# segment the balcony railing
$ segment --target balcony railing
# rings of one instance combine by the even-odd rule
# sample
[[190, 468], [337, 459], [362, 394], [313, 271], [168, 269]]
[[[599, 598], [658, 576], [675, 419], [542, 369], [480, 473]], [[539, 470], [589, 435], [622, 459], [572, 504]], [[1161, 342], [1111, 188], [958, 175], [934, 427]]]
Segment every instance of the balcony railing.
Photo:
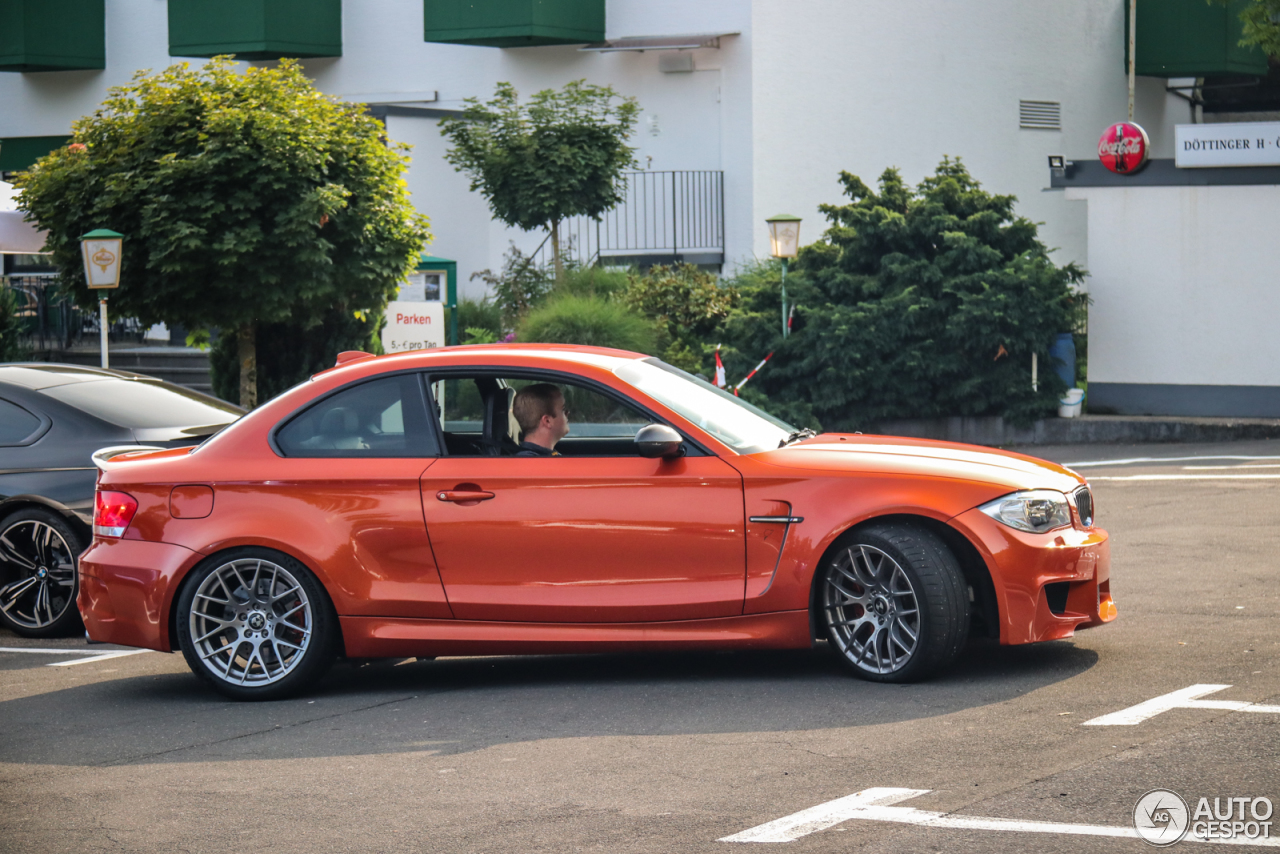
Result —
[[[724, 201], [723, 172], [718, 170], [684, 170], [680, 171], [643, 171], [624, 173], [623, 200], [596, 220], [583, 216], [569, 218], [560, 224], [561, 253], [582, 264], [643, 265], [681, 261], [706, 265], [721, 265], [724, 259]], [[534, 254], [534, 262], [542, 265], [552, 262], [550, 240], [545, 240]]]

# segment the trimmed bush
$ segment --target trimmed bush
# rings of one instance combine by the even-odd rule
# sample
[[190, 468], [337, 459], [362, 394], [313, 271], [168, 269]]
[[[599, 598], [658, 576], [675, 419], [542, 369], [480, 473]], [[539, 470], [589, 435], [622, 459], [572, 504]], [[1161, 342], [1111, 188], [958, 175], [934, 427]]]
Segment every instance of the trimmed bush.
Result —
[[654, 347], [654, 331], [650, 323], [620, 303], [589, 296], [564, 295], [556, 297], [529, 312], [524, 318], [517, 330], [517, 340], [526, 343], [562, 343], [609, 347], [652, 354]]

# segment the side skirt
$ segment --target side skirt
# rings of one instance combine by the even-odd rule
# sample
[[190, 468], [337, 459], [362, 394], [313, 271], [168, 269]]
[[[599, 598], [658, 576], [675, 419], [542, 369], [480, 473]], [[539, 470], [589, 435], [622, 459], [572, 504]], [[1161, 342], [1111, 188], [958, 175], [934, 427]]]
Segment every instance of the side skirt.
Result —
[[704, 620], [638, 623], [553, 624], [414, 619], [387, 617], [340, 617], [347, 657], [362, 658], [463, 655], [539, 654], [704, 649], [780, 649], [807, 648], [811, 646], [808, 610], [791, 611]]

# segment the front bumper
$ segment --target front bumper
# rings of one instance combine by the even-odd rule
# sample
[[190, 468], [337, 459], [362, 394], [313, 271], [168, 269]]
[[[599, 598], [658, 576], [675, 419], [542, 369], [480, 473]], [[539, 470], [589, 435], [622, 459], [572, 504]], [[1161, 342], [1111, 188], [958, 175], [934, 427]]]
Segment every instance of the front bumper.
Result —
[[1066, 528], [1044, 534], [1030, 534], [1007, 527], [975, 508], [951, 520], [979, 549], [992, 577], [1000, 616], [999, 636], [1001, 644], [1021, 644], [1072, 637], [1076, 630], [1101, 625], [1116, 619], [1117, 611], [1110, 589], [1109, 541], [1106, 530]]
[[129, 539], [112, 540], [97, 538], [80, 559], [80, 586], [77, 602], [89, 639], [96, 641], [168, 652], [173, 650], [168, 628], [168, 617], [177, 583], [204, 555], [177, 545]]

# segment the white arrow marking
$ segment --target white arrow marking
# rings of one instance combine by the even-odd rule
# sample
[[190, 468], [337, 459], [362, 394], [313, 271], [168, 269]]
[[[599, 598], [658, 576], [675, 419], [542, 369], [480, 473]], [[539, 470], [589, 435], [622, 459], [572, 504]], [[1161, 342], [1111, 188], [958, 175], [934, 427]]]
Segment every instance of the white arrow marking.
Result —
[[1200, 700], [1199, 697], [1233, 687], [1225, 684], [1197, 684], [1144, 702], [1117, 712], [1107, 714], [1084, 722], [1084, 726], [1133, 726], [1164, 712], [1177, 708], [1239, 711], [1257, 713], [1280, 714], [1280, 706], [1259, 704], [1240, 701], [1216, 700]]
[[[889, 805], [925, 794], [929, 791], [900, 788], [871, 788], [847, 797], [838, 799], [718, 840], [722, 842], [791, 842], [804, 836], [850, 820], [865, 820], [908, 824], [936, 828], [1060, 834], [1128, 838], [1141, 838], [1137, 830], [1131, 827], [1073, 824], [948, 814]], [[1271, 847], [1280, 847], [1280, 839], [1205, 839], [1188, 835], [1184, 841]]]

